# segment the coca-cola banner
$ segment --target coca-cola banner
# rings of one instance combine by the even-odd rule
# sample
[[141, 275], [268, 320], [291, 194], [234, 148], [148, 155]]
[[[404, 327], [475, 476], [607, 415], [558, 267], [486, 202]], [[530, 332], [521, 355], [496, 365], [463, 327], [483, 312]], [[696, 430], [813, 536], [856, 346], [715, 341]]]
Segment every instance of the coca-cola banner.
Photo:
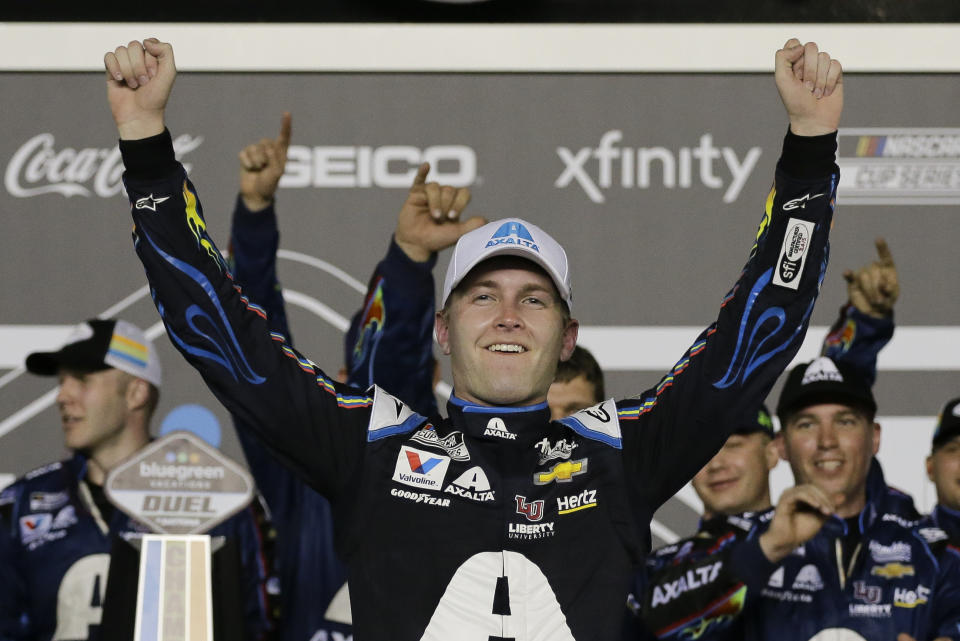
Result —
[[[279, 263], [296, 346], [332, 373], [343, 364], [343, 331], [361, 299], [367, 277], [387, 246], [396, 216], [419, 162], [430, 161], [440, 181], [471, 186], [474, 198], [467, 211], [492, 218], [518, 215], [550, 230], [566, 247], [573, 267], [574, 313], [582, 322], [581, 342], [595, 352], [608, 373], [608, 395], [625, 396], [652, 387], [711, 319], [750, 251], [787, 123], [769, 74], [439, 74], [182, 73], [167, 111], [177, 152], [198, 187], [212, 235], [224, 250], [237, 189], [239, 149], [250, 142], [277, 135], [282, 110], [293, 113], [293, 147], [277, 199], [282, 236]], [[120, 180], [122, 169], [100, 73], [1, 73], [0, 148], [3, 286], [0, 301], [0, 473], [19, 474], [63, 454], [54, 381], [24, 373], [21, 366], [28, 351], [56, 346], [80, 319], [105, 314], [127, 318], [155, 336], [165, 371], [155, 433], [191, 428], [241, 459], [228, 417], [164, 336], [131, 243], [129, 211]], [[895, 339], [881, 357], [877, 392], [884, 431], [881, 455], [895, 483], [914, 492], [925, 507], [935, 500], [922, 470], [936, 414], [947, 399], [960, 394], [960, 294], [956, 279], [960, 190], [960, 131], [956, 127], [956, 75], [849, 75], [839, 159], [843, 172], [829, 269], [804, 355], [810, 359], [846, 295], [842, 271], [875, 259], [874, 238], [885, 236], [897, 261], [902, 285]], [[658, 518], [658, 537], [689, 531], [696, 518], [688, 496]], [[776, 474], [780, 488], [790, 478], [783, 465]], [[443, 254], [436, 268], [441, 275], [449, 256]]]

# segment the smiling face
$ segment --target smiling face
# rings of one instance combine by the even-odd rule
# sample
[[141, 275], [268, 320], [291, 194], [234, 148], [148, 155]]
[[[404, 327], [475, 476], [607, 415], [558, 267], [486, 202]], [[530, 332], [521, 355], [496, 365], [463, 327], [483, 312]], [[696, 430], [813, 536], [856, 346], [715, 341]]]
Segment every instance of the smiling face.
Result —
[[804, 408], [787, 418], [779, 443], [782, 457], [789, 461], [797, 484], [812, 483], [825, 492], [835, 503], [838, 515], [845, 518], [855, 516], [863, 509], [866, 499], [866, 480], [872, 457], [878, 452], [880, 441], [880, 427], [860, 411], [847, 405], [833, 404], [820, 404]]
[[697, 474], [692, 481], [693, 487], [704, 504], [705, 516], [731, 515], [749, 511], [759, 511], [770, 507], [769, 474], [778, 461], [778, 453], [770, 437], [761, 431], [747, 434], [734, 434], [729, 437], [722, 448]]
[[65, 370], [59, 372], [60, 385], [56, 399], [60, 413], [66, 447], [91, 453], [120, 438], [128, 413], [126, 390], [130, 376], [113, 368], [95, 372], [80, 372]]
[[532, 262], [521, 258], [506, 256], [487, 260], [472, 270], [452, 293], [445, 308], [436, 315], [436, 337], [443, 351], [450, 356], [455, 389], [458, 396], [468, 401], [485, 405], [522, 406], [544, 401], [560, 360], [568, 359], [576, 343], [578, 323], [568, 317], [555, 286], [549, 276]]
[[929, 479], [935, 484], [939, 503], [948, 508], [955, 510], [960, 510], [960, 436], [956, 436], [938, 447], [927, 459], [927, 470]]

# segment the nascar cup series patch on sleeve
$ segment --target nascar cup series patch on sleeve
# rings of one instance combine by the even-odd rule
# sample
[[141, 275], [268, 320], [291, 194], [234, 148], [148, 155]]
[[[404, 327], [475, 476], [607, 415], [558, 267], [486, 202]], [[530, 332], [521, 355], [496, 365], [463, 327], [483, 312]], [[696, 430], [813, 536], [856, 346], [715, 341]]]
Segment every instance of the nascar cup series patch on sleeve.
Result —
[[796, 290], [798, 289], [813, 233], [815, 223], [790, 217], [773, 278], [773, 284], [786, 288]]

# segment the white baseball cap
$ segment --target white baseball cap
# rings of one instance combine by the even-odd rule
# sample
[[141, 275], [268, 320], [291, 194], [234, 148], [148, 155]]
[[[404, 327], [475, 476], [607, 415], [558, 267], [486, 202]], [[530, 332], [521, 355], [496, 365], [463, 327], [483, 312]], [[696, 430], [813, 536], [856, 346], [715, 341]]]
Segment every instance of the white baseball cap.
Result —
[[548, 234], [535, 225], [518, 218], [508, 218], [489, 223], [462, 236], [456, 244], [446, 274], [442, 296], [442, 305], [446, 304], [451, 293], [473, 268], [482, 262], [496, 256], [516, 256], [528, 259], [543, 268], [552, 279], [563, 301], [572, 309], [572, 293], [568, 259], [562, 246]]

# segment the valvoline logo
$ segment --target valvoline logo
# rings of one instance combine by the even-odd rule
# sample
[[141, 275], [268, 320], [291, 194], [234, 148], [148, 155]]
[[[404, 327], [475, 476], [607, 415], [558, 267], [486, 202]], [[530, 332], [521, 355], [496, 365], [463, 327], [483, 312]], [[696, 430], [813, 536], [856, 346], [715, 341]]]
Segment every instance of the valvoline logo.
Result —
[[524, 246], [539, 253], [539, 249], [527, 228], [522, 224], [515, 221], [509, 221], [500, 226], [485, 246], [489, 247], [504, 244], [508, 244]]
[[410, 467], [411, 471], [417, 474], [426, 474], [438, 464], [441, 462], [441, 459], [436, 457], [431, 457], [422, 462], [419, 454], [408, 450], [406, 454]]
[[398, 455], [392, 480], [406, 485], [429, 490], [441, 490], [445, 476], [451, 460], [449, 456], [440, 455], [403, 445]]

